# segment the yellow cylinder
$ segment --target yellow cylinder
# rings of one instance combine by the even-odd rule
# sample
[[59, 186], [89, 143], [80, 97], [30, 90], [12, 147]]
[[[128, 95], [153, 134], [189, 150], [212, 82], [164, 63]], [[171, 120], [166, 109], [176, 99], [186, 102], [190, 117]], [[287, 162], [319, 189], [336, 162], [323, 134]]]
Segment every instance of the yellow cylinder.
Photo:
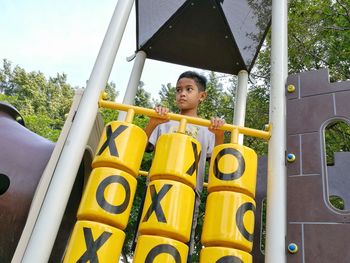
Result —
[[139, 227], [139, 232], [143, 235], [157, 235], [164, 236], [178, 240], [182, 242], [188, 242], [190, 237], [195, 197], [195, 194], [193, 189], [186, 185], [175, 181], [165, 180], [155, 180], [150, 183], [148, 187], [143, 210], [141, 220]]
[[107, 124], [104, 130], [99, 143], [95, 157], [92, 164], [92, 168], [103, 167], [111, 167], [125, 171], [135, 176], [137, 176], [147, 142], [148, 141], [147, 136], [141, 128], [135, 125], [126, 122], [114, 121]]
[[215, 147], [213, 151], [209, 170], [208, 187], [208, 191], [209, 193], [217, 191], [234, 191], [244, 193], [254, 198], [255, 196], [257, 169], [257, 156], [254, 150], [245, 146], [234, 144], [222, 144]]
[[86, 221], [77, 221], [73, 230], [64, 258], [63, 263], [90, 262], [99, 262], [110, 263], [118, 261], [125, 237], [124, 232], [116, 228], [101, 223]]
[[188, 246], [181, 242], [168, 238], [163, 237], [146, 235], [143, 235], [138, 238], [133, 263], [186, 263], [187, 259], [188, 251]]
[[101, 167], [103, 168], [94, 168], [90, 176], [84, 192], [82, 198], [77, 214], [78, 220], [86, 220], [95, 221], [108, 224], [123, 230], [127, 225], [132, 205], [136, 190], [137, 180], [132, 175], [117, 169]]
[[210, 193], [209, 195], [208, 195], [201, 239], [204, 246], [218, 246], [235, 248], [249, 252], [252, 251], [254, 226], [254, 221], [255, 201], [249, 196], [239, 193], [224, 191]]
[[181, 133], [162, 134], [158, 139], [154, 157], [150, 171], [150, 180], [160, 179], [168, 179], [182, 182], [194, 188], [196, 185], [196, 180], [201, 149], [199, 142], [192, 137]]
[[252, 263], [252, 257], [249, 253], [239, 250], [230, 248], [218, 247], [209, 247], [201, 250], [200, 255], [200, 263], [214, 263], [212, 262], [219, 263], [231, 262], [244, 263]]

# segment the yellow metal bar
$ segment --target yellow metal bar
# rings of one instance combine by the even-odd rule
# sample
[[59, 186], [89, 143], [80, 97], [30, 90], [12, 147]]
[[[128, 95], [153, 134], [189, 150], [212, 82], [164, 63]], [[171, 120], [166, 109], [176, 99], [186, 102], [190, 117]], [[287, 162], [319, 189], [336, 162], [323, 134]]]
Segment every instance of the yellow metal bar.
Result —
[[177, 132], [182, 133], [184, 134], [186, 130], [186, 128], [187, 120], [184, 118], [183, 117], [180, 121], [180, 124]]
[[231, 133], [231, 142], [232, 144], [236, 144], [238, 143], [238, 139], [239, 133], [238, 129], [233, 129]]
[[130, 123], [132, 123], [134, 116], [135, 112], [134, 109], [130, 109], [127, 111], [127, 115], [125, 119], [125, 122]]
[[[135, 114], [139, 114], [146, 115], [152, 117], [161, 118], [158, 113], [156, 113], [154, 109], [149, 109], [136, 106], [107, 101], [100, 99], [99, 102], [99, 106], [103, 108], [107, 108], [117, 110], [127, 111], [132, 108], [135, 112]], [[239, 133], [243, 134], [248, 136], [255, 137], [267, 140], [271, 137], [271, 130], [267, 131], [258, 130], [250, 128], [232, 125], [230, 124], [224, 124], [220, 129], [231, 132], [235, 129], [237, 129]], [[181, 119], [186, 119], [188, 123], [194, 124], [207, 127], [211, 127], [211, 123], [209, 120], [198, 118], [181, 115], [180, 114], [168, 113], [165, 118], [169, 118], [169, 119], [177, 121], [181, 121]]]
[[148, 172], [146, 171], [139, 170], [139, 175], [144, 176], [148, 176]]

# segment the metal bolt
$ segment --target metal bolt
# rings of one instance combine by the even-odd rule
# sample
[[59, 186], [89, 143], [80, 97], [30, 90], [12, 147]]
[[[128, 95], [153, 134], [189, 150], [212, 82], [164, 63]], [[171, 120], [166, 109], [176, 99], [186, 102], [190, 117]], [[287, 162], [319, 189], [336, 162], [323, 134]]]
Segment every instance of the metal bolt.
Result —
[[289, 85], [287, 86], [287, 90], [289, 93], [293, 93], [295, 90], [296, 89], [294, 85]]
[[265, 124], [263, 128], [265, 132], [266, 131], [269, 131], [270, 129], [270, 124]]
[[102, 97], [103, 100], [107, 100], [109, 96], [107, 92], [103, 92]]
[[294, 162], [296, 158], [294, 154], [290, 153], [287, 155], [287, 161], [290, 163]]
[[288, 246], [288, 249], [289, 253], [294, 254], [298, 252], [298, 245], [294, 243], [290, 243]]

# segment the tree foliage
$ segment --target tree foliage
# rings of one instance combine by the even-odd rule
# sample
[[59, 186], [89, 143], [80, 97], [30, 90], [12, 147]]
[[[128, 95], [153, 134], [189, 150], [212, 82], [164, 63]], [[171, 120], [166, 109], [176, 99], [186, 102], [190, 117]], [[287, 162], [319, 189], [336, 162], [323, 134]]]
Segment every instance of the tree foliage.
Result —
[[162, 85], [162, 87], [159, 93], [160, 99], [160, 104], [165, 107], [167, 107], [170, 111], [171, 112], [175, 113], [179, 113], [179, 111], [176, 105], [176, 88], [169, 83], [166, 85]]
[[[5, 59], [0, 70], [0, 100], [5, 101], [16, 107], [23, 117], [27, 128], [32, 131], [52, 141], [57, 141], [59, 135], [71, 106], [73, 97], [76, 89], [67, 83], [67, 78], [66, 74], [58, 74], [54, 77], [46, 78], [42, 72], [38, 71], [27, 72], [19, 66], [12, 67], [12, 63]], [[118, 95], [115, 84], [112, 82], [106, 85], [105, 90], [108, 94], [110, 99], [114, 100]], [[116, 111], [106, 110], [102, 110], [102, 114], [105, 119], [115, 119], [117, 115]]]
[[325, 128], [325, 132], [324, 135], [326, 155], [327, 165], [334, 165], [334, 153], [337, 152], [350, 152], [350, 124], [347, 123], [343, 121], [335, 121], [331, 123]]
[[[289, 3], [288, 38], [289, 74], [318, 69], [323, 68], [328, 68], [330, 72], [331, 80], [337, 81], [350, 79], [350, 16], [350, 2], [347, 0], [291, 0]], [[271, 36], [271, 32], [269, 32], [265, 43], [260, 53], [253, 72], [254, 77], [268, 83], [269, 79], [270, 67]]]
[[[105, 108], [101, 109], [100, 108], [100, 112], [104, 121], [105, 124], [114, 120], [117, 120], [119, 112], [115, 110], [109, 109], [103, 109]], [[105, 92], [107, 93], [107, 99], [110, 101], [115, 101], [119, 93], [118, 92], [116, 89], [116, 86], [114, 82], [109, 82], [111, 83], [107, 83], [107, 84], [104, 91]]]
[[50, 77], [48, 80], [41, 71], [35, 72], [35, 71], [27, 73], [24, 69], [18, 66], [12, 68], [10, 61], [4, 60], [3, 66], [0, 70], [0, 100], [7, 101], [17, 108], [22, 115], [28, 128], [34, 132], [53, 141], [57, 140], [65, 120], [65, 116], [69, 111], [74, 93], [74, 89], [68, 84], [65, 74], [57, 74], [56, 77]]
[[[336, 81], [350, 79], [350, 2], [346, 0], [291, 0], [289, 4], [289, 74], [326, 67], [330, 70], [331, 80]], [[65, 74], [59, 74], [55, 77], [46, 78], [42, 72], [27, 72], [19, 66], [13, 67], [9, 61], [4, 60], [3, 65], [0, 69], [0, 100], [4, 100], [12, 104], [21, 112], [29, 129], [53, 141], [57, 139], [71, 104], [74, 88], [67, 83], [67, 78]], [[251, 84], [247, 99], [246, 126], [252, 128], [261, 129], [268, 121], [269, 103], [271, 34], [269, 33], [256, 62], [255, 66], [251, 74], [257, 81]], [[231, 78], [229, 85], [223, 82], [221, 75], [211, 72], [208, 76], [207, 99], [200, 105], [199, 112], [200, 116], [207, 119], [217, 116], [224, 118], [227, 123], [232, 123], [233, 118], [236, 86], [236, 77]], [[170, 83], [163, 85], [159, 93], [160, 101], [152, 102], [150, 94], [143, 89], [143, 84], [141, 81], [134, 101], [136, 105], [148, 108], [152, 108], [157, 103], [169, 108], [171, 112], [179, 113], [175, 101], [175, 88]], [[350, 134], [348, 125], [338, 124], [328, 126], [325, 136], [327, 147], [327, 160], [331, 165], [333, 152], [342, 150], [350, 151]], [[126, 230], [126, 237], [123, 253], [131, 257], [134, 233], [142, 207], [143, 197], [146, 190], [146, 177], [139, 177], [136, 195], [128, 226]], [[204, 213], [204, 207], [207, 193], [204, 189], [201, 197], [202, 201], [196, 233], [196, 253], [191, 261], [198, 262], [200, 246], [200, 236]], [[245, 137], [245, 145], [252, 148], [260, 155], [267, 154], [267, 142], [250, 137]], [[105, 122], [116, 120], [119, 112], [113, 110], [101, 109]], [[105, 89], [112, 101], [118, 96], [115, 83], [109, 83]], [[152, 155], [145, 153], [141, 169], [147, 171], [151, 168]], [[133, 123], [143, 128], [147, 124], [149, 117], [136, 115]], [[225, 141], [229, 141], [229, 134], [226, 134]]]

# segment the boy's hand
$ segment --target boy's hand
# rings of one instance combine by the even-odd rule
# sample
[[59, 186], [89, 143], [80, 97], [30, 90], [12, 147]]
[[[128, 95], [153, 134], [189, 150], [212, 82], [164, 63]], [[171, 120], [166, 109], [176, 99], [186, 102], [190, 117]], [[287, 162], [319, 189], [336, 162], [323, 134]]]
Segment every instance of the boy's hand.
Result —
[[156, 106], [158, 107], [155, 107], [155, 111], [159, 114], [159, 118], [157, 117], [151, 117], [149, 123], [152, 125], [156, 126], [162, 123], [168, 122], [169, 120], [166, 115], [168, 114], [169, 110], [168, 108], [160, 106]]
[[224, 130], [218, 129], [225, 124], [225, 120], [224, 120], [220, 118], [216, 117], [217, 118], [211, 118], [211, 125], [212, 126], [208, 127], [209, 131], [210, 131], [215, 134], [215, 145], [218, 145], [223, 143], [224, 141]]
[[153, 131], [159, 124], [164, 123], [169, 121], [168, 115], [167, 117], [166, 115], [168, 114], [169, 110], [168, 108], [160, 106], [156, 106], [158, 107], [155, 107], [155, 111], [159, 114], [159, 117], [151, 117], [149, 121], [149, 122], [144, 129], [145, 133], [149, 139]]

